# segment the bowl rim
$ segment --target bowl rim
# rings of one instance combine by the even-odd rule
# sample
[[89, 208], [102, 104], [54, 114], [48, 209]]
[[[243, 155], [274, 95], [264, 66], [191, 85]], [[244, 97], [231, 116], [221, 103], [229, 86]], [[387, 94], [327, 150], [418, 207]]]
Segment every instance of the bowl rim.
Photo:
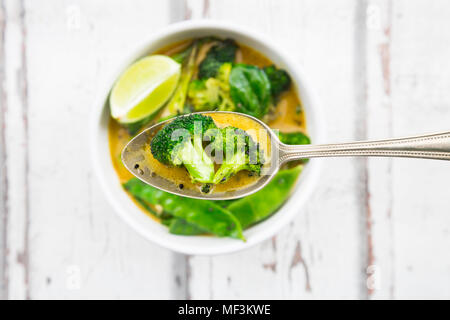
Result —
[[[143, 237], [161, 246], [176, 252], [192, 255], [214, 255], [234, 252], [249, 248], [273, 236], [296, 216], [299, 210], [310, 196], [319, 179], [322, 165], [320, 159], [314, 159], [306, 166], [287, 201], [274, 214], [264, 221], [244, 231], [244, 235], [251, 233], [246, 242], [228, 238], [204, 237], [191, 237], [172, 235], [165, 229], [169, 237], [160, 235], [150, 232], [145, 226], [144, 220], [133, 218], [123, 205], [121, 200], [115, 197], [113, 187], [108, 183], [102, 167], [106, 164], [101, 160], [103, 156], [100, 150], [99, 142], [102, 131], [101, 121], [107, 105], [109, 92], [122, 71], [134, 61], [145, 54], [149, 53], [148, 47], [153, 43], [180, 33], [204, 31], [209, 29], [238, 34], [243, 37], [251, 39], [277, 54], [299, 81], [294, 83], [300, 97], [307, 95], [310, 101], [306, 116], [308, 120], [308, 128], [311, 124], [308, 115], [314, 114], [313, 119], [314, 134], [312, 138], [315, 144], [323, 142], [325, 127], [319, 100], [309, 83], [309, 79], [300, 65], [288, 55], [288, 51], [271, 39], [246, 27], [225, 21], [207, 20], [190, 20], [169, 25], [150, 35], [126, 57], [114, 72], [109, 73], [104, 86], [97, 93], [94, 106], [90, 116], [90, 130], [89, 141], [91, 158], [95, 174], [106, 197], [116, 213], [129, 225]], [[200, 239], [204, 243], [209, 242], [215, 244], [209, 245], [195, 245], [189, 243], [192, 238]], [[153, 223], [161, 226], [158, 222], [141, 212], [142, 217]], [[108, 152], [109, 166], [113, 166], [109, 153]], [[307, 187], [299, 188], [302, 183], [307, 183]], [[137, 210], [141, 211], [129, 198], [129, 200]]]

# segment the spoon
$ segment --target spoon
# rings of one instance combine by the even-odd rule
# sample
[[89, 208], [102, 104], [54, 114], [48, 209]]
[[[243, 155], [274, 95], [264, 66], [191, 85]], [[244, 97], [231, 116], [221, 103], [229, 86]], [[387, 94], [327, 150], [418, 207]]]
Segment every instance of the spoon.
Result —
[[263, 168], [261, 176], [256, 182], [241, 189], [219, 193], [214, 192], [205, 194], [195, 190], [191, 190], [187, 188], [181, 189], [174, 183], [164, 178], [154, 174], [148, 164], [147, 160], [150, 155], [144, 146], [149, 144], [153, 136], [172, 119], [159, 123], [145, 130], [131, 140], [122, 151], [122, 162], [131, 173], [144, 182], [161, 190], [185, 197], [214, 200], [226, 200], [244, 197], [256, 192], [269, 183], [283, 164], [296, 160], [323, 157], [367, 156], [382, 157], [399, 157], [444, 160], [450, 160], [450, 132], [447, 132], [396, 139], [320, 145], [288, 145], [281, 143], [276, 134], [264, 123], [258, 119], [245, 114], [221, 111], [201, 112], [212, 116], [215, 113], [228, 113], [238, 116], [248, 118], [256, 122], [267, 131], [270, 141], [271, 151]]

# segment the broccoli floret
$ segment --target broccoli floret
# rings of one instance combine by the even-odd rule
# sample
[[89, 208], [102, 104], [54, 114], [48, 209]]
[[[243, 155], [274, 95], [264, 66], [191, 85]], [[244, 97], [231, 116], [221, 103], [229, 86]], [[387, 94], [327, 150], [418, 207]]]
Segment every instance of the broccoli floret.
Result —
[[263, 159], [261, 159], [260, 154], [259, 145], [243, 130], [233, 127], [228, 127], [221, 129], [221, 139], [215, 139], [213, 142], [215, 146], [216, 159], [219, 151], [223, 158], [222, 164], [214, 176], [213, 183], [222, 183], [228, 180], [232, 176], [238, 172], [243, 170], [247, 170], [253, 174], [260, 175], [263, 164]]
[[280, 94], [289, 88], [291, 83], [291, 79], [289, 75], [286, 71], [282, 69], [277, 69], [274, 65], [270, 65], [272, 66], [264, 67], [263, 70], [269, 79], [271, 88], [271, 93], [272, 97], [275, 101], [279, 98]]
[[271, 91], [270, 82], [266, 74], [258, 66], [243, 64], [235, 64], [231, 70], [229, 79], [230, 89], [230, 95], [236, 106], [236, 110], [238, 111], [261, 119], [268, 112], [271, 99]]
[[185, 102], [190, 81], [194, 73], [195, 69], [195, 61], [197, 56], [198, 48], [198, 42], [194, 41], [179, 57], [174, 57], [183, 63], [180, 79], [174, 93], [171, 98], [168, 102], [162, 115], [165, 117], [173, 115], [179, 115], [183, 113], [185, 106]]
[[203, 136], [207, 130], [217, 128], [211, 117], [198, 114], [193, 114], [185, 116], [178, 117], [165, 126], [155, 135], [151, 141], [151, 152], [155, 159], [164, 164], [169, 165], [180, 166], [184, 165], [190, 175], [193, 182], [208, 183], [212, 182], [214, 175], [214, 163], [208, 156], [203, 148]]
[[[290, 132], [288, 133], [278, 132], [278, 137], [281, 142], [288, 145], [306, 145], [311, 144], [311, 140], [310, 139], [307, 135], [302, 132], [298, 131], [300, 132]], [[295, 165], [299, 163], [305, 163], [309, 160], [308, 159], [304, 159], [297, 162], [292, 162], [289, 164], [290, 166]]]
[[207, 183], [203, 185], [202, 184], [201, 191], [201, 192], [206, 194], [210, 192], [211, 190], [211, 184]]
[[231, 71], [232, 65], [231, 63], [223, 63], [220, 67], [215, 78], [193, 80], [189, 87], [188, 96], [192, 105], [196, 111], [214, 110], [227, 111], [235, 111], [235, 106], [230, 96], [229, 76]]
[[230, 39], [225, 39], [224, 41], [220, 41], [219, 43], [214, 45], [210, 48], [203, 61], [200, 63], [198, 71], [198, 78], [201, 79], [215, 77], [219, 69], [223, 63], [228, 62], [234, 62], [235, 57], [236, 53], [238, 47], [234, 40]]

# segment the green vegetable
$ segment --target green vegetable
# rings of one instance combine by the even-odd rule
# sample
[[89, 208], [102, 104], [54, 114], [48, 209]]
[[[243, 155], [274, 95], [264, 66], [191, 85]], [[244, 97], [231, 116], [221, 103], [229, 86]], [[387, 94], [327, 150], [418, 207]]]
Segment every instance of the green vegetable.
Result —
[[289, 75], [285, 70], [276, 68], [276, 66], [272, 65], [263, 68], [263, 70], [267, 76], [270, 82], [272, 99], [273, 98], [276, 102], [279, 97], [281, 93], [289, 89], [291, 83], [291, 79]]
[[196, 112], [197, 111], [215, 110], [226, 111], [232, 111], [236, 108], [230, 96], [229, 77], [232, 67], [232, 63], [223, 63], [220, 67], [217, 73], [216, 77], [205, 79], [199, 79], [191, 81], [188, 92], [189, 101], [191, 102]]
[[169, 114], [164, 115], [175, 115], [182, 114], [184, 109], [189, 83], [194, 73], [195, 69], [195, 63], [197, 55], [198, 49], [198, 45], [197, 41], [193, 41], [195, 42], [188, 48], [189, 52], [189, 55], [185, 54], [179, 56], [177, 59], [183, 59], [184, 61], [182, 70], [179, 82], [176, 88], [174, 93], [168, 103], [166, 109]]
[[303, 166], [298, 166], [291, 169], [280, 171], [268, 185], [261, 190], [244, 198], [238, 200], [230, 204], [227, 209], [240, 221], [242, 228], [246, 228], [265, 219], [275, 212], [288, 198], [297, 179], [302, 170]]
[[211, 189], [211, 184], [207, 183], [205, 184], [203, 184], [201, 188], [201, 192], [205, 193], [209, 193]]
[[295, 132], [287, 133], [279, 132], [278, 136], [281, 142], [285, 144], [292, 145], [306, 145], [311, 143], [310, 138], [302, 132]]
[[200, 64], [198, 70], [198, 78], [201, 79], [215, 77], [219, 69], [223, 63], [230, 62], [234, 62], [235, 57], [236, 53], [238, 47], [234, 40], [230, 39], [226, 39], [223, 41], [221, 41], [217, 44], [212, 46], [209, 50], [204, 60]]
[[148, 212], [154, 216], [157, 217], [159, 216], [157, 211], [152, 208], [149, 204], [142, 200], [138, 198], [135, 198], [136, 201]]
[[191, 223], [188, 223], [185, 219], [175, 218], [171, 220], [169, 227], [169, 232], [173, 234], [180, 235], [197, 235], [204, 234], [207, 232], [206, 231], [202, 229]]
[[169, 165], [180, 166], [184, 165], [194, 182], [198, 182], [205, 183], [212, 182], [214, 174], [214, 164], [208, 156], [203, 148], [203, 136], [207, 130], [217, 128], [212, 118], [201, 114], [192, 114], [178, 117], [165, 126], [155, 135], [151, 141], [151, 152], [155, 159], [164, 164]]
[[219, 152], [223, 162], [215, 174], [213, 181], [214, 184], [222, 183], [228, 180], [232, 176], [240, 171], [245, 170], [249, 171], [255, 174], [259, 175], [263, 164], [259, 155], [258, 145], [253, 140], [244, 130], [229, 126], [220, 130], [222, 136], [213, 140], [216, 158]]
[[211, 201], [207, 201], [182, 197], [165, 192], [148, 185], [136, 178], [132, 178], [123, 186], [131, 195], [148, 203], [161, 205], [165, 211], [176, 217], [184, 220], [189, 223], [194, 225], [199, 228], [220, 237], [229, 237], [244, 240], [240, 223], [228, 210], [222, 208]]
[[[307, 145], [311, 143], [310, 139], [307, 135], [302, 132], [294, 132], [286, 133], [280, 132], [279, 131], [278, 136], [281, 142], [288, 145]], [[294, 166], [298, 164], [299, 163], [306, 163], [310, 160], [308, 159], [304, 159], [296, 161], [295, 161], [288, 164], [288, 166]]]
[[234, 199], [230, 200], [215, 200], [214, 203], [222, 207], [222, 208], [226, 208], [232, 203], [236, 201], [237, 201], [237, 199]]
[[271, 98], [271, 91], [269, 79], [263, 71], [257, 67], [252, 65], [238, 64], [232, 68], [229, 80], [231, 97], [236, 106], [237, 111], [251, 115], [258, 118], [262, 118], [268, 111]]

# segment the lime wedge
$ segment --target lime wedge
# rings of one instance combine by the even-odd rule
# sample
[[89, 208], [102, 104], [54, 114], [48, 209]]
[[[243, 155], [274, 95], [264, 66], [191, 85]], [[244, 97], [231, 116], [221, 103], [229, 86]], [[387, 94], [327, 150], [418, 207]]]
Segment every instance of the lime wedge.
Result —
[[111, 92], [110, 101], [111, 116], [119, 122], [126, 124], [133, 123], [143, 119], [158, 111], [171, 96], [176, 88], [180, 75], [181, 65], [169, 57], [162, 55], [152, 55], [139, 60], [126, 69], [115, 84]]

